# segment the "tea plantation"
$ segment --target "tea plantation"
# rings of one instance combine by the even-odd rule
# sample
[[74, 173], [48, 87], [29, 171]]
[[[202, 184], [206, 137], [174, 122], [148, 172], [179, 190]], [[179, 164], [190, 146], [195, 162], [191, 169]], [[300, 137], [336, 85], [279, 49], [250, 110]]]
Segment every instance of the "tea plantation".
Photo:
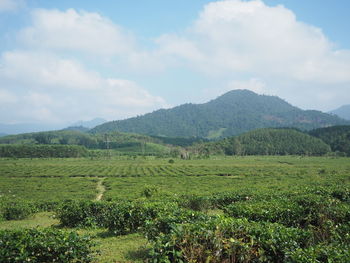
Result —
[[350, 164], [349, 158], [336, 157], [271, 156], [211, 157], [206, 159], [186, 160], [140, 156], [136, 157], [121, 156], [113, 158], [19, 159], [0, 158], [0, 262], [225, 262], [350, 262]]

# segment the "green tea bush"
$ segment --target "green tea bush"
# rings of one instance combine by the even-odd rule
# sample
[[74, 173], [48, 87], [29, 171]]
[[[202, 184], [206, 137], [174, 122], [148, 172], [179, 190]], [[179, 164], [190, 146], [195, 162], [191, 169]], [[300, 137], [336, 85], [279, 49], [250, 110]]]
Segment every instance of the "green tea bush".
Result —
[[342, 203], [338, 199], [324, 197], [311, 194], [309, 195], [303, 195], [284, 198], [278, 198], [274, 200], [265, 200], [259, 201], [255, 200], [243, 202], [238, 202], [224, 207], [225, 213], [233, 217], [240, 218], [246, 218], [255, 221], [260, 221], [277, 222], [289, 226], [300, 227], [304, 228], [310, 226], [322, 227], [326, 221], [330, 220], [335, 223], [346, 223], [350, 218], [350, 209], [349, 205]]
[[0, 218], [2, 218], [5, 220], [19, 220], [27, 218], [37, 211], [35, 205], [27, 202], [6, 202], [1, 204], [0, 209]]
[[118, 235], [135, 232], [141, 227], [145, 225], [146, 221], [153, 220], [162, 214], [171, 212], [179, 208], [176, 203], [166, 203], [154, 202], [156, 203], [148, 202], [144, 203], [134, 202], [107, 202], [85, 201], [65, 201], [57, 211], [57, 216], [60, 221], [62, 226], [73, 227], [91, 227], [95, 226], [100, 227], [106, 227], [112, 232]]
[[155, 220], [161, 215], [167, 213], [172, 213], [178, 209], [177, 205], [173, 203], [166, 204], [158, 203], [139, 203], [125, 202], [123, 203], [118, 203], [113, 205], [106, 219], [106, 227], [112, 232], [118, 235], [136, 232], [140, 227], [144, 227], [147, 222]]
[[155, 217], [151, 220], [147, 220], [144, 225], [142, 229], [143, 232], [148, 239], [154, 241], [159, 237], [159, 235], [169, 234], [172, 230], [175, 227], [179, 224], [193, 223], [199, 221], [203, 221], [208, 220], [212, 217], [202, 213], [184, 209], [171, 209], [173, 210], [168, 209], [159, 213], [157, 217]]
[[105, 202], [87, 201], [67, 200], [61, 204], [58, 208], [56, 212], [57, 216], [60, 221], [62, 226], [71, 227], [88, 227], [97, 226], [104, 227], [106, 222], [105, 218], [109, 213], [112, 204]]
[[333, 244], [320, 244], [306, 248], [302, 249], [298, 249], [290, 254], [291, 258], [291, 262], [300, 263], [318, 263], [325, 262], [340, 263], [349, 262], [350, 256], [350, 249], [349, 245], [339, 244], [338, 242]]
[[179, 205], [182, 207], [196, 211], [203, 211], [213, 208], [213, 202], [211, 198], [212, 197], [204, 196], [198, 196], [192, 195], [190, 196], [181, 196], [178, 201]]
[[302, 230], [295, 228], [289, 228], [279, 224], [269, 223], [258, 223], [250, 222], [245, 219], [238, 219], [219, 217], [214, 219], [185, 224], [180, 224], [174, 225], [169, 233], [165, 234], [160, 234], [155, 240], [154, 246], [150, 254], [152, 262], [211, 262], [215, 263], [224, 262], [289, 262], [291, 253], [296, 250], [306, 248], [311, 239], [311, 234], [307, 231]]
[[47, 228], [49, 229], [33, 229], [11, 230], [0, 230], [0, 262], [5, 263], [41, 262], [55, 262], [68, 263], [66, 262], [82, 263], [91, 262], [93, 259], [93, 254], [92, 249], [93, 245], [89, 237], [82, 237], [74, 232], [66, 232], [55, 229]]

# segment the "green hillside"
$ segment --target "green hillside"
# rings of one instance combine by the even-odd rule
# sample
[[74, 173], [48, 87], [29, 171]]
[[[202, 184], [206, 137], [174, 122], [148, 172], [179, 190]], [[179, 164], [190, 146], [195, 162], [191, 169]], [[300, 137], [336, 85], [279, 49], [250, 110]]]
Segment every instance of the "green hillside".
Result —
[[331, 148], [321, 140], [294, 129], [272, 129], [264, 128], [242, 134], [241, 135], [223, 139], [221, 141], [199, 144], [191, 148], [191, 151], [200, 154], [216, 154], [239, 155], [323, 155], [331, 151]]
[[334, 127], [321, 128], [310, 131], [310, 134], [323, 140], [323, 141], [331, 146], [332, 151], [337, 152], [345, 153], [348, 156], [350, 156], [350, 126], [332, 126]]
[[278, 127], [293, 127], [306, 130], [334, 125], [341, 125], [350, 123], [338, 117], [317, 111], [305, 111], [291, 105], [278, 97], [273, 96], [259, 95], [251, 91], [245, 90], [233, 90], [213, 100], [203, 104], [186, 104], [169, 109], [163, 109], [140, 116], [123, 120], [108, 122], [98, 126], [91, 130], [92, 133], [100, 133], [114, 131], [135, 133], [160, 136], [179, 137], [200, 137], [213, 139], [226, 137], [239, 134], [259, 128]]

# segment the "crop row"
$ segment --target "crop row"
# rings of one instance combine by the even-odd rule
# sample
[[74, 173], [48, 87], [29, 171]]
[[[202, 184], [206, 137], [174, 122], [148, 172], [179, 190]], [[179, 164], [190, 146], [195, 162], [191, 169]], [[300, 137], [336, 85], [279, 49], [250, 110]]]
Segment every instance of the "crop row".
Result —
[[168, 165], [152, 166], [140, 166], [134, 165], [122, 166], [118, 165], [114, 166], [68, 166], [70, 165], [62, 166], [24, 166], [4, 166], [0, 168], [2, 176], [36, 176], [40, 177], [63, 176], [101, 176], [120, 177], [135, 176], [133, 177], [142, 176], [168, 176], [185, 175], [189, 176], [212, 175], [233, 175], [237, 173], [236, 169], [229, 167], [209, 167], [175, 166]]

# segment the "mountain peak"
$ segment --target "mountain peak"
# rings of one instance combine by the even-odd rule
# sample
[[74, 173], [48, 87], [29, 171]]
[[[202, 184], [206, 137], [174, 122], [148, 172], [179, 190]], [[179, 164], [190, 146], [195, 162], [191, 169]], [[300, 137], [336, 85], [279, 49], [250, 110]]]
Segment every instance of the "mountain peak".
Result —
[[307, 130], [315, 128], [349, 123], [335, 116], [317, 111], [304, 111], [290, 104], [277, 96], [259, 95], [254, 92], [249, 90], [240, 89], [238, 90], [232, 90], [222, 95], [215, 99], [203, 104], [186, 104], [178, 106], [174, 108], [160, 110], [137, 117], [124, 120], [109, 122], [95, 127], [91, 132], [99, 132], [116, 131], [138, 133], [149, 135], [177, 137], [198, 137], [215, 138], [231, 136], [259, 128], [278, 127], [295, 127], [303, 130]]

